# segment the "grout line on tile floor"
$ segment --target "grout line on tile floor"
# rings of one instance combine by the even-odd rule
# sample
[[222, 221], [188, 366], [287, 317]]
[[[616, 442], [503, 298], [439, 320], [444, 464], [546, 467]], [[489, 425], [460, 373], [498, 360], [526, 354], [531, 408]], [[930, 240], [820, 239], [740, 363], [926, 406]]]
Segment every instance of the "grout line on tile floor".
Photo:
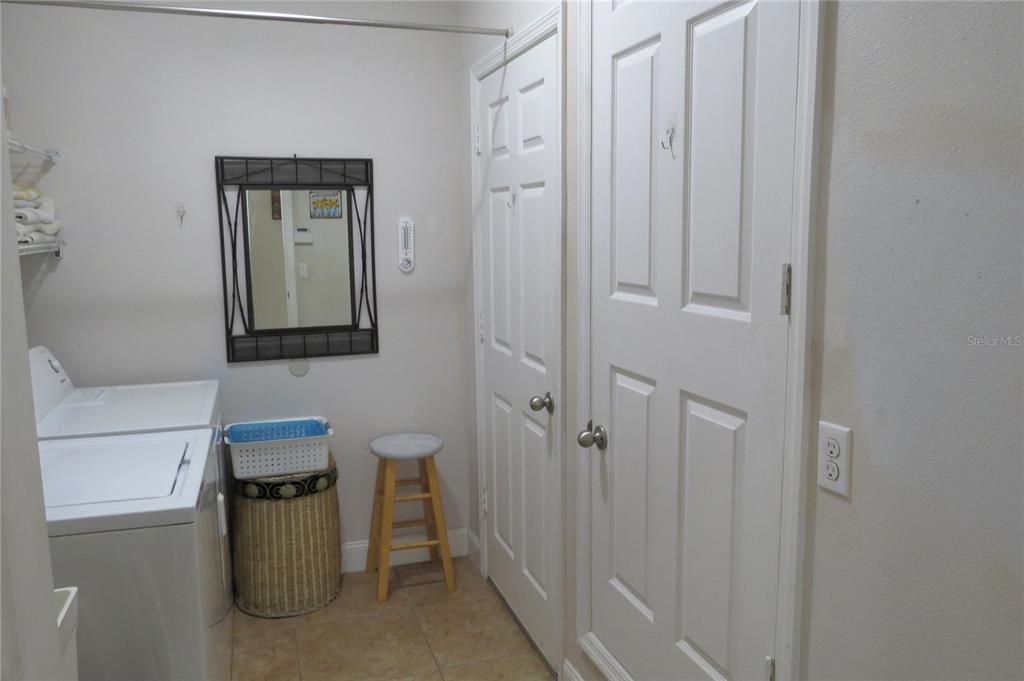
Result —
[[[412, 604], [412, 610], [423, 636], [434, 660], [435, 665], [439, 674], [441, 675], [442, 681], [444, 681], [444, 674], [437, 656], [434, 646], [431, 642], [430, 638], [427, 633], [422, 617], [420, 616], [419, 607], [414, 601]], [[401, 582], [401, 578], [399, 578], [399, 582]]]

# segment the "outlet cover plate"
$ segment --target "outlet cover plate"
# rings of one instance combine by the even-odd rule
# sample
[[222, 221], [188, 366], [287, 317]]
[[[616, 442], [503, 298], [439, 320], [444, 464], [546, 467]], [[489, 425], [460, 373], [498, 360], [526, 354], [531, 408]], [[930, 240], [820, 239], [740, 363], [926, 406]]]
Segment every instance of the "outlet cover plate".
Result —
[[818, 431], [818, 455], [817, 480], [820, 487], [846, 498], [850, 497], [850, 489], [852, 442], [852, 433], [850, 428], [824, 421], [820, 421]]

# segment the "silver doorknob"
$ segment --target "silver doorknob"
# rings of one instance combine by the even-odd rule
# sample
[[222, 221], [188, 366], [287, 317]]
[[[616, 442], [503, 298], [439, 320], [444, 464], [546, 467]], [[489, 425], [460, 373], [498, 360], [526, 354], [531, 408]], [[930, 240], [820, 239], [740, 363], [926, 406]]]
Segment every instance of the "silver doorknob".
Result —
[[605, 450], [608, 445], [608, 432], [604, 427], [599, 425], [594, 428], [592, 420], [587, 423], [587, 428], [578, 434], [577, 441], [580, 446], [585, 448], [589, 448], [596, 445], [599, 450]]
[[530, 408], [534, 411], [540, 411], [546, 408], [549, 413], [554, 413], [554, 401], [550, 392], [546, 392], [544, 396], [535, 396], [530, 399], [529, 404]]

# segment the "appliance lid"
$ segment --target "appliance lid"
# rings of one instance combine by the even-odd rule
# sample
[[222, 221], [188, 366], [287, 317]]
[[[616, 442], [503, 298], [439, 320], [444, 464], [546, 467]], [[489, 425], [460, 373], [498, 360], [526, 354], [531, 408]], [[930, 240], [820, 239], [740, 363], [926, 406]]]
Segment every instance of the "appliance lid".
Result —
[[44, 346], [37, 346], [29, 349], [30, 368], [35, 417], [37, 423], [46, 416], [74, 390], [74, 385], [60, 363], [50, 351]]
[[50, 536], [185, 524], [195, 521], [198, 502], [204, 483], [204, 469], [216, 446], [215, 428], [41, 441], [39, 447], [46, 514]]
[[167, 497], [173, 492], [179, 469], [188, 453], [188, 439], [178, 437], [143, 440], [133, 437], [115, 438], [70, 439], [44, 443], [40, 450], [45, 501], [48, 507], [54, 507]]
[[40, 439], [44, 439], [140, 432], [149, 432], [210, 426], [217, 424], [219, 382], [215, 380], [187, 382], [115, 386], [80, 389], [70, 392], [37, 423], [37, 432]]

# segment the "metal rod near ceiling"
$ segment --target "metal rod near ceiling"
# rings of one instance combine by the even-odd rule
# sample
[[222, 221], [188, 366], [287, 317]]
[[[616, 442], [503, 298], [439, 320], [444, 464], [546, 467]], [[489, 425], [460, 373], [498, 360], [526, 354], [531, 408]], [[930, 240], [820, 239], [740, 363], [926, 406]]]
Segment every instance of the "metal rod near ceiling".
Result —
[[222, 18], [365, 27], [499, 36], [507, 39], [513, 34], [511, 29], [420, 23], [321, 16], [285, 13], [220, 9], [95, 0], [0, 0], [4, 4], [65, 7], [102, 10], [151, 13]]

